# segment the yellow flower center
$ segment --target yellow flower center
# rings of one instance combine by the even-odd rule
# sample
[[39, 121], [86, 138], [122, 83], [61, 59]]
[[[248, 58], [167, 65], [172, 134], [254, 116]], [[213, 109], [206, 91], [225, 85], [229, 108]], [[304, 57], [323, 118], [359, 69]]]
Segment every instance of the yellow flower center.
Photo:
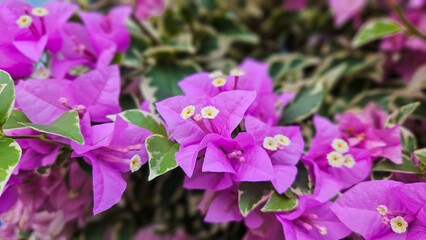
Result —
[[23, 15], [21, 16], [20, 16], [16, 23], [17, 23], [20, 28], [28, 28], [32, 23], [33, 19], [28, 15]]
[[291, 141], [288, 137], [281, 134], [277, 134], [279, 135], [275, 135], [274, 137], [278, 142], [280, 144], [284, 146], [289, 146], [291, 143]]
[[142, 165], [141, 159], [139, 155], [137, 153], [135, 156], [134, 155], [130, 161], [130, 168], [131, 172], [134, 172], [140, 169]]
[[187, 119], [194, 115], [195, 111], [195, 106], [191, 105], [190, 105], [186, 107], [182, 110], [181, 114], [180, 114], [183, 119]]
[[208, 107], [203, 107], [201, 110], [201, 116], [204, 118], [210, 119], [214, 119], [217, 115], [219, 112], [219, 110], [213, 106], [206, 106]]
[[355, 164], [356, 163], [354, 157], [350, 154], [348, 154], [344, 156], [344, 165], [349, 168], [352, 168]]
[[223, 72], [219, 70], [215, 70], [217, 71], [214, 71], [209, 74], [209, 78], [214, 79], [218, 78], [223, 77]]
[[408, 223], [400, 216], [393, 218], [390, 222], [392, 230], [396, 233], [400, 234], [406, 232], [408, 225]]
[[334, 150], [340, 153], [345, 153], [349, 151], [349, 146], [346, 141], [345, 141], [342, 139], [334, 139], [331, 145]]
[[226, 79], [222, 77], [218, 78], [216, 78], [212, 81], [212, 85], [216, 87], [220, 87], [225, 85], [226, 83]]
[[231, 70], [230, 74], [233, 76], [241, 76], [245, 75], [245, 72], [239, 69], [235, 69]]
[[278, 149], [278, 142], [275, 138], [271, 137], [265, 137], [263, 143], [263, 147], [266, 149], [274, 151]]
[[40, 17], [48, 15], [49, 11], [45, 8], [39, 7], [34, 8], [32, 9], [32, 13], [35, 17], [36, 16]]
[[335, 167], [336, 167], [340, 168], [344, 163], [344, 158], [342, 154], [338, 152], [334, 151], [327, 154], [327, 160], [330, 166]]

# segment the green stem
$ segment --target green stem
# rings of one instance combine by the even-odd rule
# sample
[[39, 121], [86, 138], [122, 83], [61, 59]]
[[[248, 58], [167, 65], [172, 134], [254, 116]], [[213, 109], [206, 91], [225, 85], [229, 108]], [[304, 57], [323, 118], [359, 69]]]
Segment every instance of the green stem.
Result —
[[63, 143], [48, 139], [42, 134], [43, 135], [29, 136], [10, 136], [3, 133], [0, 133], [0, 137], [5, 137], [10, 138], [15, 140], [18, 139], [35, 139], [48, 142], [50, 143], [59, 144], [63, 146], [68, 146], [68, 145]]
[[402, 8], [399, 6], [395, 0], [388, 0], [388, 3], [392, 8], [397, 15], [400, 20], [404, 26], [405, 26], [409, 33], [410, 34], [418, 37], [425, 41], [426, 41], [426, 35], [421, 32], [413, 23], [411, 23], [405, 15]]
[[151, 32], [146, 26], [133, 15], [132, 14], [131, 19], [141, 31], [142, 32], [152, 41], [154, 45], [160, 45], [161, 43]]

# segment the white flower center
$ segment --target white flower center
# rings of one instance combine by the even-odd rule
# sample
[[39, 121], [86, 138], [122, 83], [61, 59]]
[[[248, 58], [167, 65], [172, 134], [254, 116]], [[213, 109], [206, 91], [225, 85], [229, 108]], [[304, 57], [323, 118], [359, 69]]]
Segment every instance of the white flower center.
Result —
[[325, 227], [321, 227], [323, 226], [319, 227], [319, 230], [320, 234], [325, 235], [327, 234], [327, 228]]
[[215, 71], [214, 71], [209, 74], [209, 78], [214, 79], [219, 78], [224, 76], [222, 71], [218, 70], [217, 70]]
[[194, 115], [195, 110], [195, 106], [191, 105], [187, 106], [182, 110], [182, 111], [180, 115], [183, 119], [187, 119]]
[[212, 82], [212, 85], [216, 87], [220, 87], [225, 85], [226, 83], [226, 78], [220, 77], [219, 78], [215, 78]]
[[396, 233], [398, 233], [398, 234], [406, 232], [408, 225], [408, 223], [400, 216], [393, 218], [390, 222], [392, 230]]
[[212, 119], [213, 119], [218, 115], [219, 111], [218, 109], [213, 106], [206, 106], [201, 109], [201, 114], [203, 118]]
[[245, 75], [245, 72], [241, 70], [237, 69], [233, 69], [232, 71], [231, 69], [230, 75], [235, 76], [241, 76]]
[[271, 137], [265, 137], [263, 143], [263, 147], [266, 149], [274, 151], [278, 149], [278, 142], [275, 138]]
[[349, 146], [346, 141], [345, 141], [342, 139], [334, 139], [331, 145], [334, 150], [340, 153], [344, 153], [348, 152], [349, 148]]
[[356, 163], [354, 157], [350, 154], [348, 154], [344, 156], [344, 165], [349, 168], [352, 168], [355, 164]]
[[45, 8], [39, 7], [34, 8], [32, 10], [32, 14], [39, 17], [45, 16], [49, 14], [49, 11]]
[[137, 154], [131, 158], [130, 163], [130, 168], [131, 172], [133, 172], [137, 171], [141, 168], [142, 164], [140, 156]]
[[376, 209], [377, 209], [378, 213], [383, 216], [386, 216], [386, 214], [388, 210], [387, 206], [383, 205], [379, 205]]
[[284, 146], [289, 146], [291, 143], [291, 141], [288, 137], [281, 134], [277, 134], [279, 135], [275, 135], [274, 137], [278, 142], [280, 144]]
[[21, 16], [20, 16], [18, 20], [16, 22], [20, 28], [27, 28], [32, 24], [33, 20], [29, 15], [23, 15]]
[[344, 158], [342, 154], [338, 152], [334, 151], [327, 154], [327, 160], [330, 166], [335, 167], [341, 168], [344, 163]]

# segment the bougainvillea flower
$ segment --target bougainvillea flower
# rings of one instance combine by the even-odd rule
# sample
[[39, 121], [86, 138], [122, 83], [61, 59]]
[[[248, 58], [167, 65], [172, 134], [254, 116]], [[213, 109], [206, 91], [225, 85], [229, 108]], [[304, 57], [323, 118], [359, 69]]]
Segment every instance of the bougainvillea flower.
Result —
[[153, 16], [157, 16], [162, 14], [165, 8], [165, 0], [136, 0], [136, 9], [134, 14], [137, 19], [142, 20], [146, 20], [150, 17]]
[[378, 180], [360, 183], [349, 190], [339, 197], [336, 202], [332, 205], [331, 209], [345, 225], [353, 231], [362, 235], [366, 240], [391, 239], [403, 239], [412, 240], [423, 239], [426, 235], [426, 209], [425, 205], [426, 199], [426, 183], [419, 183], [405, 184], [398, 182], [387, 180]]
[[240, 124], [245, 112], [255, 98], [255, 92], [237, 90], [221, 93], [211, 98], [200, 98], [185, 96], [180, 96], [172, 97], [157, 103], [156, 106], [158, 111], [165, 121], [175, 140], [180, 144], [180, 148], [176, 155], [177, 162], [189, 177], [192, 175], [195, 166], [195, 162], [198, 152], [204, 148], [209, 141], [205, 137], [211, 133], [215, 133], [225, 137], [230, 137], [233, 130]]
[[[299, 197], [299, 203], [297, 207], [290, 212], [277, 213], [276, 217], [281, 222], [286, 240], [292, 240], [303, 239], [310, 240], [315, 240], [319, 239], [324, 240], [331, 240], [343, 238], [351, 233], [351, 230], [346, 227], [330, 209], [331, 202], [321, 203], [313, 198], [311, 195], [306, 195]], [[359, 222], [359, 218], [353, 217], [356, 218]]]
[[329, 0], [329, 4], [332, 12], [334, 16], [334, 21], [336, 26], [341, 26], [347, 21], [353, 18], [359, 17], [359, 15], [362, 10], [368, 1], [364, 0], [353, 0], [355, 1], [347, 0]]
[[261, 146], [267, 152], [271, 159], [274, 170], [274, 178], [272, 182], [275, 188], [279, 193], [283, 193], [293, 182], [297, 173], [297, 169], [295, 166], [300, 158], [304, 148], [304, 143], [299, 126], [282, 126], [272, 127], [253, 117], [249, 116], [245, 120], [245, 124], [247, 131], [255, 137], [257, 145]]
[[83, 12], [79, 14], [83, 21], [83, 22], [90, 34], [95, 34], [105, 39], [109, 39], [115, 43], [118, 52], [125, 52], [129, 46], [130, 40], [130, 35], [128, 31], [125, 26], [125, 22], [129, 17], [131, 13], [131, 6], [120, 6], [111, 9], [108, 15], [104, 16], [98, 13], [94, 12]]
[[236, 69], [232, 70], [228, 77], [219, 71], [208, 73], [207, 72], [194, 74], [182, 80], [178, 84], [187, 96], [202, 97], [212, 97], [222, 92], [234, 90], [236, 89], [241, 90], [255, 91], [257, 96], [255, 100], [246, 112], [246, 115], [250, 115], [258, 118], [267, 123], [272, 125], [276, 123], [279, 117], [277, 113], [276, 106], [278, 102], [282, 102], [282, 99], [276, 97], [273, 91], [273, 83], [271, 78], [268, 74], [268, 65], [252, 59], [247, 59]]
[[80, 145], [73, 142], [72, 146], [74, 150], [72, 157], [83, 157], [92, 167], [94, 203], [93, 213], [97, 214], [108, 209], [117, 203], [120, 199], [126, 187], [126, 183], [123, 179], [120, 172], [137, 171], [143, 164], [147, 162], [148, 158], [144, 144], [146, 138], [151, 134], [148, 130], [142, 129], [132, 124], [126, 122], [117, 115], [115, 123], [108, 123], [90, 126], [90, 118], [86, 115], [83, 119], [81, 125], [83, 135], [85, 139], [85, 145]]
[[[112, 38], [108, 35], [98, 33], [81, 24], [71, 22], [67, 22], [62, 29], [61, 34], [63, 41], [62, 47], [60, 51], [60, 58], [55, 56], [52, 62], [52, 72], [56, 78], [61, 78], [65, 77], [70, 69], [76, 66], [82, 65], [90, 69], [100, 68], [108, 66], [111, 62], [117, 49], [117, 45]], [[122, 31], [116, 32], [122, 34]]]
[[202, 167], [205, 159], [201, 159], [195, 162], [195, 168], [192, 177], [185, 176], [183, 187], [190, 189], [208, 189], [216, 191], [226, 189], [232, 186], [233, 182], [232, 180], [231, 173], [223, 172], [224, 173], [218, 172], [203, 172]]
[[333, 197], [341, 190], [349, 187], [365, 179], [369, 174], [371, 166], [370, 156], [367, 151], [350, 146], [342, 137], [343, 136], [338, 127], [325, 118], [318, 116], [314, 116], [314, 122], [316, 133], [311, 143], [310, 149], [303, 157], [304, 163], [309, 166], [310, 173], [315, 177], [315, 190], [314, 194], [317, 199], [321, 201], [326, 201]]
[[244, 219], [245, 226], [249, 229], [244, 236], [242, 240], [251, 240], [272, 239], [280, 239], [284, 237], [283, 229], [281, 223], [277, 219], [275, 213], [271, 212], [261, 212], [261, 208], [265, 205], [261, 204], [261, 205], [252, 210]]
[[94, 70], [81, 76], [74, 81], [59, 79], [42, 79], [27, 81], [21, 81], [16, 87], [17, 102], [22, 110], [33, 123], [44, 124], [48, 124], [65, 112], [71, 109], [77, 110], [82, 116], [87, 112], [94, 122], [99, 122], [110, 121], [106, 116], [111, 114], [115, 114], [121, 111], [119, 104], [120, 84], [119, 68], [116, 65]]
[[358, 114], [348, 113], [343, 114], [338, 117], [338, 122], [340, 130], [345, 133], [344, 135], [350, 146], [367, 150], [372, 157], [385, 157], [398, 164], [402, 164], [402, 146], [400, 142], [400, 138], [401, 134], [399, 124], [387, 129], [385, 127], [385, 122], [388, 115], [379, 107], [372, 104], [369, 104], [364, 111]]
[[0, 23], [3, 27], [0, 29], [0, 33], [2, 37], [0, 41], [0, 52], [3, 57], [0, 63], [0, 68], [5, 70], [15, 77], [20, 77], [29, 76], [32, 71], [32, 63], [38, 61], [46, 48], [53, 52], [57, 52], [61, 46], [61, 40], [59, 30], [77, 8], [75, 4], [56, 1], [50, 2], [41, 7], [34, 7], [30, 4], [26, 2], [13, 0], [6, 0], [0, 4]]
[[232, 221], [239, 221], [243, 219], [238, 204], [238, 190], [236, 186], [223, 190], [214, 192], [214, 191], [207, 190], [204, 194], [203, 198], [198, 207], [205, 215], [204, 219], [206, 222], [219, 223], [227, 222]]

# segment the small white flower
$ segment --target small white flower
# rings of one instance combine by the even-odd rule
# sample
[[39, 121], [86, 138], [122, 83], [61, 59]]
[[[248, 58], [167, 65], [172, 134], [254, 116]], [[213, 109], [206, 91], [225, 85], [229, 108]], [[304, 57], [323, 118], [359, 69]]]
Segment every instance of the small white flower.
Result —
[[408, 225], [408, 223], [400, 216], [393, 218], [390, 222], [392, 230], [396, 233], [400, 234], [406, 232]]
[[275, 138], [271, 137], [265, 137], [263, 143], [263, 147], [266, 149], [274, 151], [278, 149], [278, 142]]
[[386, 216], [386, 214], [388, 210], [387, 206], [383, 205], [380, 205], [376, 208], [378, 213], [383, 216]]
[[340, 168], [344, 163], [344, 158], [342, 154], [338, 152], [334, 151], [327, 154], [327, 157], [326, 157], [330, 166]]
[[348, 154], [344, 156], [344, 165], [349, 168], [352, 168], [355, 164], [356, 163], [354, 157], [350, 154]]
[[195, 106], [191, 105], [187, 106], [182, 110], [182, 111], [180, 115], [183, 119], [187, 119], [194, 115], [195, 111]]
[[32, 24], [33, 20], [29, 15], [23, 15], [21, 16], [20, 16], [18, 20], [16, 22], [20, 28], [27, 28]]
[[32, 13], [35, 17], [36, 16], [40, 17], [45, 16], [49, 14], [49, 11], [45, 8], [39, 7], [34, 8], [32, 9]]
[[334, 139], [331, 145], [334, 150], [340, 153], [345, 153], [349, 151], [349, 146], [345, 140], [341, 139]]
[[245, 72], [239, 69], [233, 69], [232, 71], [231, 69], [230, 75], [235, 76], [241, 76], [245, 75]]
[[213, 119], [218, 115], [219, 111], [218, 109], [213, 106], [206, 106], [201, 109], [201, 114], [203, 118], [212, 119]]
[[225, 85], [226, 83], [226, 78], [220, 77], [221, 78], [216, 78], [213, 80], [212, 81], [212, 85], [216, 87], [220, 87]]
[[139, 170], [141, 168], [142, 164], [140, 156], [137, 154], [131, 158], [130, 163], [130, 168], [131, 172], [135, 172]]
[[320, 226], [319, 229], [320, 234], [325, 235], [327, 234], [327, 228], [322, 226]]
[[278, 142], [280, 144], [284, 146], [289, 146], [291, 143], [291, 141], [288, 137], [281, 134], [277, 134], [279, 135], [275, 135], [274, 137]]
[[209, 74], [209, 78], [214, 79], [219, 78], [224, 76], [223, 72], [219, 70], [215, 70], [217, 71], [214, 71]]

